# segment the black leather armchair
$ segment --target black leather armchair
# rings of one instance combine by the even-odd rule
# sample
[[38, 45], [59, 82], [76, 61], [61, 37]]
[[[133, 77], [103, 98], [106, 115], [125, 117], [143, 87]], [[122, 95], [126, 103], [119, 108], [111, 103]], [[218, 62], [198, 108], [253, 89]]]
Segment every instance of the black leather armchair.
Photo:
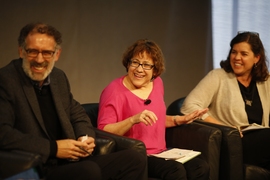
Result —
[[[207, 161], [211, 165], [210, 175], [209, 179], [214, 180], [218, 180], [218, 169], [219, 163], [218, 159], [220, 150], [221, 137], [221, 133], [218, 129], [200, 124], [190, 124], [190, 125], [174, 127], [166, 129], [166, 139], [167, 147], [175, 147], [192, 149], [201, 151], [202, 153], [201, 157]], [[86, 104], [82, 104], [91, 120], [94, 127], [98, 126], [97, 125], [98, 107], [98, 103], [90, 103]]]
[[0, 178], [1, 180], [20, 173], [29, 169], [34, 168], [37, 173], [39, 174], [35, 175], [41, 177], [43, 176], [41, 169], [42, 163], [40, 155], [26, 152], [20, 151], [8, 151], [0, 150]]
[[[220, 180], [243, 180], [241, 179], [250, 180], [270, 180], [270, 173], [268, 170], [255, 166], [243, 163], [242, 145], [242, 141], [239, 133], [237, 129], [226, 126], [219, 125], [205, 122], [200, 120], [196, 120], [195, 123], [201, 124], [212, 127], [218, 128], [222, 133], [222, 139], [220, 151], [219, 177]], [[181, 114], [180, 109], [185, 98], [183, 97], [178, 99], [171, 103], [167, 109], [167, 112]]]
[[[14, 175], [34, 167], [38, 172], [40, 179], [44, 178], [42, 171], [42, 163], [41, 159], [39, 155], [26, 152], [18, 151], [4, 151], [0, 150], [0, 180]], [[144, 143], [140, 141], [133, 139], [113, 134], [103, 131], [94, 128], [96, 135], [96, 145], [95, 149], [93, 153], [95, 155], [102, 155], [126, 149], [134, 149], [146, 156], [146, 151]], [[86, 107], [88, 114], [90, 110], [90, 115], [91, 121], [93, 119], [91, 111], [95, 112], [94, 115], [98, 116], [96, 115], [95, 108], [99, 106], [94, 105], [90, 108]], [[145, 179], [147, 179], [147, 168], [145, 171]]]
[[202, 121], [196, 121], [199, 123], [220, 129], [222, 133], [222, 139], [220, 157], [220, 180], [238, 180], [242, 179], [249, 180], [269, 180], [270, 178], [270, 172], [267, 170], [263, 168], [256, 166], [248, 164], [244, 164], [243, 162], [242, 145], [242, 141], [239, 133], [237, 129], [226, 126], [219, 125]]
[[203, 159], [209, 164], [210, 168], [210, 175], [209, 180], [217, 180], [219, 176], [219, 160], [220, 152], [221, 134], [220, 130], [212, 127], [208, 127], [204, 125], [196, 123], [192, 123], [187, 125], [182, 125], [178, 127], [166, 128], [166, 143], [168, 148], [172, 147], [176, 147], [186, 149], [190, 149], [202, 152], [203, 153], [199, 156]]

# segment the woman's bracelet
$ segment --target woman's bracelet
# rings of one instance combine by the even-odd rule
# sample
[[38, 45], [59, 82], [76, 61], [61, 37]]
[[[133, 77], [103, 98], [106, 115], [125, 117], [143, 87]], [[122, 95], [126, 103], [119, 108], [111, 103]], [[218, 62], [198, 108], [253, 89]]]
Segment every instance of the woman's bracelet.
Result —
[[175, 126], [179, 126], [179, 125], [176, 121], [176, 116], [173, 116], [173, 121], [175, 125]]

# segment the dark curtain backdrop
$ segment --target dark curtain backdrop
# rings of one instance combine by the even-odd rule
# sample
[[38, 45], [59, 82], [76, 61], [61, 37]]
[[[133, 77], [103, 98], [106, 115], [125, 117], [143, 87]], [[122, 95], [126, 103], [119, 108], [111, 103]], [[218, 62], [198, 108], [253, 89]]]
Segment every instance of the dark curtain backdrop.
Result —
[[2, 67], [14, 59], [18, 57], [17, 44], [17, 39], [21, 28], [27, 23], [36, 21], [40, 21], [48, 23], [54, 26], [63, 33], [63, 50], [60, 59], [55, 65], [64, 70], [69, 78], [73, 95], [80, 103], [93, 102], [98, 102], [100, 94], [105, 86], [114, 79], [127, 73], [121, 63], [122, 55], [126, 48], [138, 39], [145, 38], [151, 39], [158, 43], [163, 51], [166, 62], [166, 72], [161, 76], [164, 82], [165, 90], [165, 102], [167, 106], [174, 100], [187, 94], [212, 68], [211, 11], [211, 0], [0, 0], [0, 67]]

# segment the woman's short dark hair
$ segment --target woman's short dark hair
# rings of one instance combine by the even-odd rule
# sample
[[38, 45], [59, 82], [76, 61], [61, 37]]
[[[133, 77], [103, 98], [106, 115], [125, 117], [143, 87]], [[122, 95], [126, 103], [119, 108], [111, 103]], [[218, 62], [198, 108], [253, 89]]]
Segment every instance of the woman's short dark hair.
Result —
[[35, 33], [46, 34], [53, 37], [58, 47], [60, 47], [60, 46], [62, 42], [62, 37], [60, 32], [55, 28], [47, 24], [39, 22], [35, 22], [37, 23], [31, 23], [26, 25], [21, 29], [20, 34], [18, 38], [18, 43], [19, 47], [21, 47], [25, 46], [25, 40], [27, 36], [31, 33]]
[[268, 61], [266, 56], [264, 47], [259, 37], [259, 34], [254, 32], [241, 32], [243, 33], [239, 33], [231, 40], [230, 45], [230, 50], [226, 60], [222, 60], [219, 65], [227, 72], [233, 72], [233, 70], [230, 63], [230, 56], [232, 49], [234, 45], [239, 43], [244, 42], [248, 43], [250, 45], [251, 49], [255, 56], [260, 56], [260, 60], [259, 60], [255, 67], [254, 65], [251, 72], [252, 78], [253, 80], [261, 82], [267, 80], [269, 76], [269, 73], [267, 65], [268, 65]]
[[131, 58], [132, 58], [137, 55], [145, 53], [151, 57], [154, 63], [153, 78], [155, 78], [159, 76], [165, 71], [165, 67], [163, 54], [159, 46], [154, 42], [150, 40], [146, 39], [141, 39], [137, 41], [126, 50], [123, 55], [122, 62], [123, 65], [126, 69], [128, 72], [128, 68], [130, 63]]

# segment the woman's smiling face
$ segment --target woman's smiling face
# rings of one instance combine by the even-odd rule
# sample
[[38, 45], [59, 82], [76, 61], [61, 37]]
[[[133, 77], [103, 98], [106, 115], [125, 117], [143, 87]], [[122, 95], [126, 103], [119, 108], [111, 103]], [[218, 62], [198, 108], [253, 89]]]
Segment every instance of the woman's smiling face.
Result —
[[247, 77], [250, 76], [251, 71], [254, 65], [254, 64], [258, 62], [260, 58], [260, 56], [255, 56], [249, 44], [245, 42], [240, 42], [242, 43], [235, 44], [232, 49], [230, 55], [230, 63], [233, 70], [237, 77], [238, 76], [243, 76]]
[[154, 65], [154, 63], [151, 57], [145, 52], [139, 54], [134, 56], [131, 60], [132, 61], [140, 64], [139, 65], [138, 67], [135, 67], [130, 64], [132, 64], [131, 61], [128, 67], [128, 73], [127, 77], [132, 84], [137, 88], [139, 88], [146, 87], [151, 81], [153, 77], [153, 68], [149, 69], [145, 69], [143, 68], [143, 64], [145, 64], [145, 66]]

